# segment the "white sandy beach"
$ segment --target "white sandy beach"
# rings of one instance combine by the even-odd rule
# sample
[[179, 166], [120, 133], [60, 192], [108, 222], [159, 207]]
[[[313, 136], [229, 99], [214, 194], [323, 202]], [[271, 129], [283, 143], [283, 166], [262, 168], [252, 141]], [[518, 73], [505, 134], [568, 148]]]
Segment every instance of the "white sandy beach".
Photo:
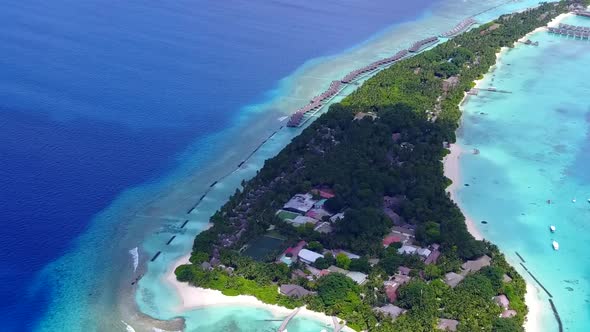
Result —
[[[179, 282], [176, 278], [174, 271], [180, 265], [189, 263], [189, 259], [190, 255], [186, 255], [175, 262], [173, 266], [165, 276], [165, 282], [175, 289], [178, 297], [183, 303], [174, 309], [181, 312], [193, 309], [214, 306], [244, 306], [260, 308], [267, 310], [272, 313], [275, 317], [284, 318], [294, 311], [290, 309], [276, 305], [265, 304], [253, 296], [242, 295], [234, 296], [229, 296], [223, 295], [220, 291], [191, 286], [187, 283]], [[299, 317], [304, 317], [313, 319], [321, 322], [329, 326], [333, 326], [333, 318], [324, 314], [302, 308], [297, 315]], [[351, 328], [345, 327], [342, 331], [353, 331]]]
[[[460, 185], [460, 175], [459, 162], [462, 154], [464, 153], [459, 145], [453, 143], [450, 148], [451, 153], [446, 156], [443, 161], [444, 165], [444, 175], [448, 178], [452, 180], [452, 184], [448, 187], [447, 191], [450, 193], [451, 199], [457, 202], [457, 198], [456, 191]], [[466, 225], [469, 232], [474, 237], [479, 240], [483, 240], [483, 236], [477, 228], [473, 220], [468, 216], [464, 213], [466, 221]]]
[[543, 308], [542, 304], [543, 300], [540, 295], [541, 295], [540, 290], [529, 282], [527, 282], [527, 291], [525, 297], [525, 301], [529, 311], [524, 325], [525, 331], [530, 332], [542, 331], [542, 324]]

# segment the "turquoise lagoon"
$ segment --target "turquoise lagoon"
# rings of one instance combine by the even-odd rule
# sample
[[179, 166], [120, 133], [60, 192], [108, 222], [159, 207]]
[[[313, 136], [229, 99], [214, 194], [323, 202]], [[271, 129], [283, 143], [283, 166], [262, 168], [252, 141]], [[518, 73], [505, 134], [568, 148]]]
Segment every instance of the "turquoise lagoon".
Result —
[[[477, 96], [469, 96], [464, 106], [463, 121], [458, 134], [458, 142], [464, 151], [460, 159], [461, 181], [457, 195], [460, 207], [474, 220], [486, 239], [496, 243], [522, 275], [538, 288], [543, 299], [542, 327], [544, 331], [557, 331], [557, 324], [548, 302], [550, 295], [543, 291], [520, 265], [521, 261], [516, 252], [525, 260], [524, 264], [548, 290], [562, 319], [566, 331], [587, 331], [590, 324], [590, 256], [587, 251], [590, 240], [590, 120], [590, 84], [590, 42], [553, 36], [545, 31], [533, 34], [529, 39], [540, 42], [539, 47], [520, 45], [503, 53], [496, 67], [481, 82], [482, 87], [493, 87], [513, 92], [509, 94], [482, 92]], [[563, 23], [590, 26], [590, 20], [578, 17], [568, 17]], [[552, 239], [560, 243], [559, 251], [552, 250]], [[553, 235], [549, 230], [549, 225], [555, 225], [557, 230]], [[476, 155], [471, 153], [473, 148], [481, 152]]]

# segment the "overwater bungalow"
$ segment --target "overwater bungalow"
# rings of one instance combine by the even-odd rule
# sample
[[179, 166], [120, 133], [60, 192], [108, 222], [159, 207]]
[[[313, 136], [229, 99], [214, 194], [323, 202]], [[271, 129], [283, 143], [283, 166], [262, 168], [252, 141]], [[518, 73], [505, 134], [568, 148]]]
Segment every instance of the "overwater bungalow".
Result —
[[473, 25], [477, 23], [473, 18], [469, 18], [462, 21], [456, 26], [452, 29], [440, 35], [440, 37], [448, 38], [456, 35], [463, 32]]
[[426, 47], [427, 47], [439, 41], [438, 37], [433, 36], [419, 41], [413, 44], [408, 50], [408, 51], [413, 53], [418, 52]]

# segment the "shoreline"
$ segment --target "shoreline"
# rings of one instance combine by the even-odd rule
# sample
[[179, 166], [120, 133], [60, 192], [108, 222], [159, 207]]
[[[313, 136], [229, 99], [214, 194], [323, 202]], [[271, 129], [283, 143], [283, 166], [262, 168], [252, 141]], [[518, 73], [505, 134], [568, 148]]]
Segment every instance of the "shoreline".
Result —
[[[217, 307], [230, 307], [237, 306], [263, 309], [271, 313], [274, 318], [284, 318], [293, 312], [294, 309], [290, 309], [282, 306], [264, 303], [253, 296], [247, 295], [227, 296], [222, 294], [221, 291], [193, 286], [187, 283], [178, 281], [174, 272], [178, 266], [189, 263], [190, 254], [182, 257], [174, 262], [171, 269], [169, 269], [163, 277], [163, 282], [170, 286], [174, 291], [182, 303], [172, 309], [180, 314], [180, 313], [195, 309]], [[318, 321], [327, 326], [333, 327], [333, 320], [331, 316], [302, 307], [295, 318], [302, 317], [312, 319]], [[354, 331], [347, 326], [341, 331]]]
[[[455, 143], [450, 146], [450, 153], [443, 160], [444, 170], [444, 174], [447, 178], [451, 179], [452, 183], [447, 189], [451, 199], [461, 208], [458, 200], [457, 193], [460, 183], [460, 161], [461, 155], [465, 153], [463, 149], [457, 144]], [[477, 240], [483, 240], [484, 238], [482, 234], [476, 226], [475, 222], [461, 209], [462, 212], [465, 217], [465, 222], [469, 233]]]
[[[452, 184], [446, 189], [452, 199], [459, 207], [465, 218], [467, 229], [471, 235], [478, 240], [484, 240], [483, 236], [472, 219], [467, 215], [462, 207], [458, 198], [457, 191], [460, 187], [461, 174], [460, 169], [460, 158], [466, 152], [457, 142], [450, 145], [450, 154], [444, 157], [443, 161], [444, 175], [448, 178], [452, 180]], [[525, 303], [529, 309], [523, 326], [526, 332], [535, 332], [542, 331], [544, 313], [543, 308], [544, 299], [542, 298], [540, 289], [523, 275], [526, 285]], [[523, 42], [538, 32], [546, 31], [547, 27], [540, 27], [528, 33], [517, 41], [515, 41], [513, 47], [516, 47], [519, 42]], [[556, 26], [565, 19], [573, 15], [570, 13], [563, 13], [554, 18], [547, 26]], [[493, 72], [502, 56], [510, 49], [505, 47], [496, 53], [496, 62], [490, 69], [489, 73]], [[459, 105], [462, 109], [469, 96], [466, 92]], [[474, 81], [476, 88], [480, 86], [484, 78]], [[518, 266], [514, 262], [510, 262], [514, 266]]]

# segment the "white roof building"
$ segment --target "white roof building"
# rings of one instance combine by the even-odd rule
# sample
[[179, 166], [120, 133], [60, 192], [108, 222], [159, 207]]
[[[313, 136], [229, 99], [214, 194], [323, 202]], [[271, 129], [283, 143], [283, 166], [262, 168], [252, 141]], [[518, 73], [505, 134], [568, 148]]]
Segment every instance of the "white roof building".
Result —
[[319, 258], [324, 256], [320, 254], [310, 250], [306, 249], [301, 249], [298, 254], [299, 259], [300, 259], [305, 263], [309, 264], [313, 263]]
[[414, 246], [408, 245], [403, 245], [402, 247], [398, 249], [398, 253], [401, 254], [413, 254], [417, 253], [418, 248]]
[[344, 213], [341, 212], [336, 214], [331, 217], [330, 216], [330, 221], [333, 222], [335, 222], [339, 220], [344, 218]]
[[313, 196], [310, 194], [296, 194], [284, 205], [284, 209], [301, 213], [305, 213], [310, 210], [317, 201], [313, 200]]
[[420, 248], [415, 252], [419, 255], [425, 258], [429, 256], [431, 254], [431, 250], [430, 250], [426, 248]]
[[367, 275], [363, 273], [354, 271], [350, 271], [352, 272], [349, 272], [345, 275], [347, 276], [353, 280], [358, 284], [361, 285], [365, 283], [367, 278]]

